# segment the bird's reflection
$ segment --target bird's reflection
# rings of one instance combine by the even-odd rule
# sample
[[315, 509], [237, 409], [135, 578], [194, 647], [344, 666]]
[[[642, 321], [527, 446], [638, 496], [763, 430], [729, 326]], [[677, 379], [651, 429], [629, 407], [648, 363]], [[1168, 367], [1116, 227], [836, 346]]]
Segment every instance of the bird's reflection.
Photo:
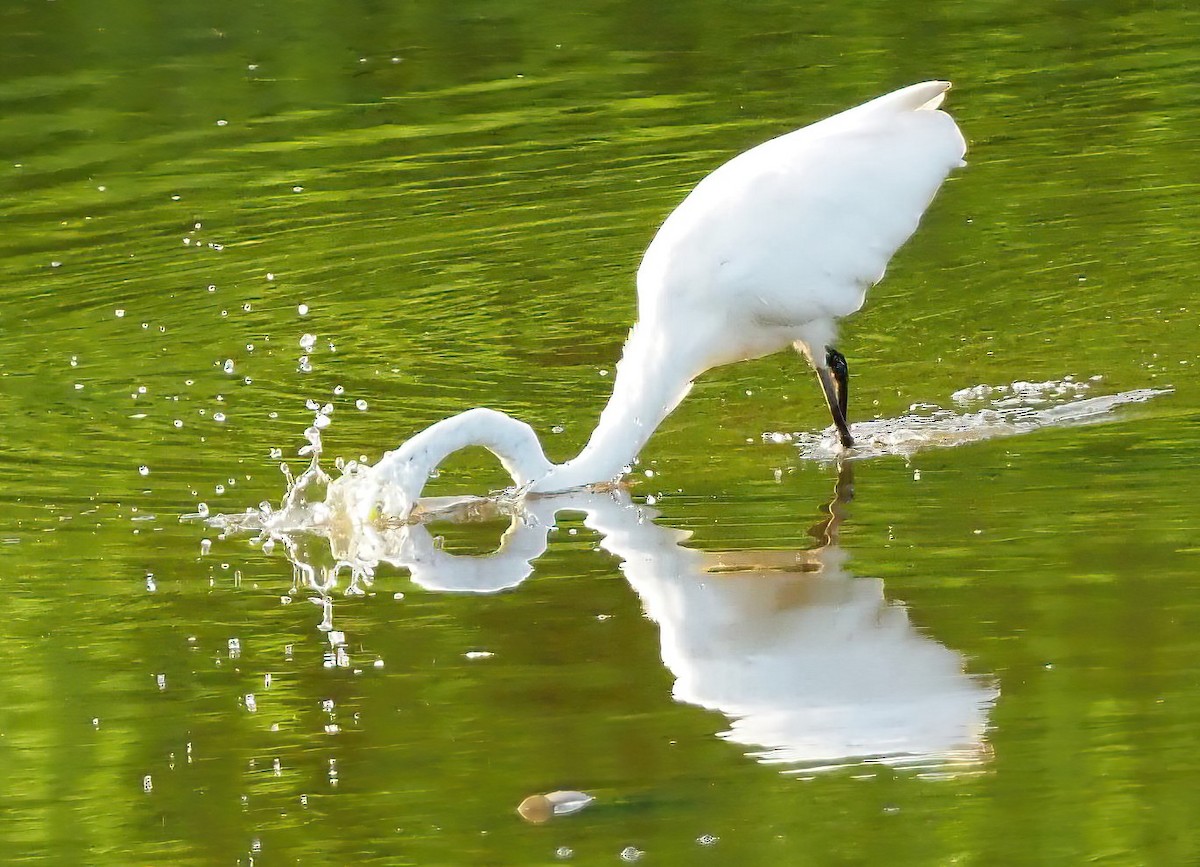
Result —
[[[838, 537], [853, 486], [844, 468], [823, 519], [811, 532], [818, 544], [812, 550], [711, 553], [683, 547], [691, 533], [656, 524], [657, 511], [633, 503], [627, 491], [575, 492], [527, 500], [511, 510], [511, 523], [497, 551], [487, 556], [457, 556], [441, 550], [427, 527], [419, 522], [328, 536], [335, 565], [331, 570], [312, 567], [312, 545], [300, 546], [293, 534], [280, 534], [301, 580], [326, 598], [326, 629], [331, 612], [328, 594], [345, 566], [362, 580], [382, 562], [408, 570], [416, 584], [433, 591], [488, 593], [516, 587], [532, 572], [532, 563], [544, 552], [558, 512], [584, 512], [586, 525], [601, 535], [601, 546], [622, 560], [622, 571], [660, 631], [662, 661], [675, 676], [674, 698], [726, 715], [730, 727], [719, 736], [746, 748], [755, 759], [801, 772], [867, 761], [953, 773], [979, 766], [988, 757], [985, 737], [988, 715], [999, 693], [992, 682], [965, 673], [963, 657], [912, 626], [904, 605], [886, 599], [882, 580], [851, 576]], [[441, 520], [468, 520], [495, 515], [495, 506], [485, 500], [424, 501]]]

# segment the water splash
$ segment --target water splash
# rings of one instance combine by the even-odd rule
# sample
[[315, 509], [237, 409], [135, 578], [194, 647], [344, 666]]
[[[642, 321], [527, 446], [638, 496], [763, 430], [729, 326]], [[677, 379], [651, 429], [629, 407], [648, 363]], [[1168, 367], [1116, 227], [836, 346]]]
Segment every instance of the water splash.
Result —
[[978, 385], [956, 391], [949, 398], [958, 409], [950, 409], [928, 404], [913, 405], [908, 414], [895, 418], [857, 422], [850, 427], [856, 443], [848, 452], [841, 447], [833, 427], [821, 432], [763, 433], [764, 442], [797, 444], [800, 458], [825, 462], [848, 458], [858, 459], [894, 455], [909, 457], [924, 449], [953, 447], [990, 439], [1027, 433], [1044, 428], [1096, 423], [1111, 420], [1116, 409], [1168, 394], [1173, 390], [1144, 388], [1108, 395], [1090, 395], [1091, 388], [1101, 377], [1078, 382], [1071, 378], [1041, 382], [1016, 381], [1007, 385]]

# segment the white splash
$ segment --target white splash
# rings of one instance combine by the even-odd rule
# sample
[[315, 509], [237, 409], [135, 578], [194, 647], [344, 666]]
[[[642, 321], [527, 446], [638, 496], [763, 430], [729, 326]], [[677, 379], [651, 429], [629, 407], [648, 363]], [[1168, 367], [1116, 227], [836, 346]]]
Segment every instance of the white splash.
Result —
[[794, 442], [799, 448], [800, 458], [825, 462], [848, 458], [858, 459], [892, 455], [908, 457], [923, 449], [952, 447], [990, 439], [1032, 432], [1043, 428], [1096, 423], [1114, 419], [1114, 411], [1123, 406], [1143, 402], [1171, 393], [1172, 389], [1136, 389], [1115, 394], [1090, 396], [1091, 387], [1100, 377], [1084, 382], [1067, 379], [1041, 382], [1016, 381], [1007, 385], [978, 385], [956, 391], [949, 398], [961, 411], [925, 404], [914, 405], [901, 417], [857, 422], [850, 427], [856, 443], [849, 451], [842, 448], [832, 427], [822, 432], [763, 433], [763, 440], [772, 443]]

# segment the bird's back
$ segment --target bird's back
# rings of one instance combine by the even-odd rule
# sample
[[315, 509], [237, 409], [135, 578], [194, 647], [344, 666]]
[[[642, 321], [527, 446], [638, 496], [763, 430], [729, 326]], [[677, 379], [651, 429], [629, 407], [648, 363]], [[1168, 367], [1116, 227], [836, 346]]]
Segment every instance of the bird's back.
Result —
[[860, 308], [866, 288], [882, 278], [887, 262], [910, 235], [947, 174], [962, 163], [966, 143], [952, 118], [938, 109], [949, 83], [927, 82], [899, 90], [753, 148], [729, 161], [704, 179], [667, 219], [647, 250], [638, 274], [639, 320], [663, 322], [704, 312], [716, 321], [786, 330], [790, 327], [846, 315]]

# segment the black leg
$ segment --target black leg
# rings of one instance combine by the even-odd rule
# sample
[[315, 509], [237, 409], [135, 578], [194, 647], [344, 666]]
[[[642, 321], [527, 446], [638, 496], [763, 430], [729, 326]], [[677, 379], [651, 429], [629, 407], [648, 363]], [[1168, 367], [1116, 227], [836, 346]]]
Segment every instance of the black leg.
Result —
[[848, 420], [847, 406], [848, 402], [848, 365], [844, 356], [839, 351], [832, 347], [827, 347], [827, 364], [833, 373], [837, 387], [838, 401], [843, 420]]
[[855, 445], [846, 420], [846, 406], [848, 395], [848, 368], [844, 357], [837, 350], [827, 347], [827, 367], [817, 367], [817, 371], [833, 421], [838, 431], [842, 445], [848, 448]]

